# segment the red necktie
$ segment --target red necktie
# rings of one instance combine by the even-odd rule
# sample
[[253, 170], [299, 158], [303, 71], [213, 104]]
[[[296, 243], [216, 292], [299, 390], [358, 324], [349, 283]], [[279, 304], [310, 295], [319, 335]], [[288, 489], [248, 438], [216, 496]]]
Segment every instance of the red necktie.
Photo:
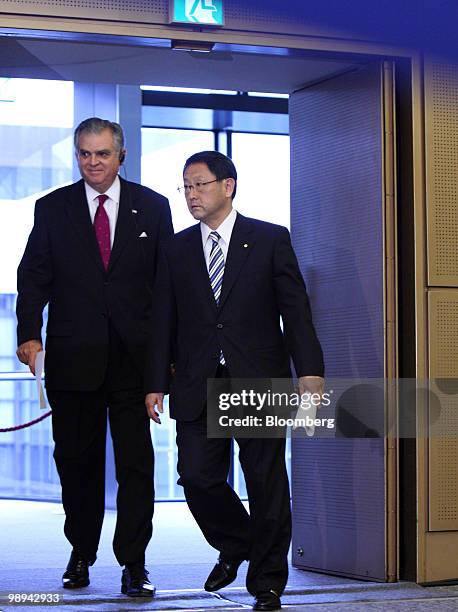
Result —
[[94, 228], [100, 252], [105, 270], [108, 268], [111, 250], [109, 216], [104, 208], [104, 204], [108, 197], [104, 194], [97, 197], [99, 204], [94, 219]]

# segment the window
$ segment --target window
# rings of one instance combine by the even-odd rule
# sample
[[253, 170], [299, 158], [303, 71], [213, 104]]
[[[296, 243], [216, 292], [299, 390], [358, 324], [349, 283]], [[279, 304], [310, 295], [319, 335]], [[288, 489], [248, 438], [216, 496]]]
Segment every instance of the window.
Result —
[[[234, 203], [236, 209], [242, 214], [289, 227], [290, 222], [289, 201], [289, 136], [283, 132], [287, 127], [287, 117], [276, 114], [244, 112], [240, 111], [228, 114], [227, 121], [242, 132], [237, 132], [230, 129], [209, 129], [213, 125], [221, 124], [221, 115], [207, 109], [158, 106], [143, 106], [143, 122], [161, 127], [142, 127], [142, 183], [158, 191], [169, 198], [175, 231], [179, 231], [196, 223], [187, 208], [184, 197], [176, 189], [182, 182], [182, 170], [187, 157], [199, 151], [216, 149], [226, 154], [230, 151], [238, 172], [237, 194]], [[178, 475], [176, 471], [177, 453], [175, 439], [175, 422], [165, 416], [160, 427], [152, 425], [152, 430], [156, 459], [156, 490], [158, 499], [184, 499], [182, 488], [176, 485]], [[242, 497], [246, 497], [246, 487], [238, 457], [238, 445], [234, 443], [234, 461], [233, 486]], [[289, 470], [290, 444], [287, 440], [287, 464]], [[250, 129], [262, 129], [269, 133], [244, 132]], [[167, 102], [173, 102], [173, 92], [168, 90]], [[169, 414], [166, 402], [165, 415]], [[200, 126], [206, 129], [191, 129]], [[278, 129], [281, 133], [270, 133]]]
[[[0, 78], [0, 242], [1, 272], [0, 279], [0, 357], [0, 381], [0, 427], [8, 427], [40, 417], [35, 384], [30, 380], [19, 380], [12, 372], [22, 372], [23, 379], [28, 369], [19, 363], [15, 355], [16, 345], [16, 271], [32, 226], [34, 205], [37, 198], [58, 187], [72, 182], [73, 153], [74, 87], [72, 82]], [[235, 206], [242, 214], [289, 226], [289, 142], [286, 112], [278, 105], [270, 115], [269, 104], [255, 113], [236, 109], [238, 103], [244, 105], [244, 97], [232, 93], [222, 97], [232, 100], [233, 110], [175, 106], [143, 107], [141, 182], [167, 196], [170, 200], [175, 231], [179, 231], [195, 223], [187, 208], [184, 197], [175, 189], [182, 183], [182, 171], [185, 160], [196, 151], [218, 149], [232, 156], [240, 176]], [[0, 434], [0, 496], [60, 500], [60, 487], [52, 456], [53, 448], [50, 418], [36, 426], [13, 433]], [[183, 489], [177, 485], [175, 427], [166, 410], [160, 427], [152, 425], [156, 462], [156, 499], [183, 499]], [[234, 486], [242, 495], [246, 495], [242, 473], [238, 466], [234, 474]]]
[[35, 200], [47, 192], [72, 180], [73, 82], [0, 78], [0, 140], [2, 144], [0, 151], [0, 259], [2, 263], [0, 279], [0, 371], [24, 369], [15, 356], [15, 333], [16, 323], [14, 311], [16, 288], [16, 271], [32, 226]]
[[[0, 78], [0, 223], [0, 372], [29, 371], [16, 359], [16, 322], [15, 311], [16, 289], [16, 271], [33, 223], [34, 204], [38, 197], [72, 180], [73, 82]], [[60, 487], [52, 456], [51, 419], [46, 419], [40, 426], [0, 435], [0, 494], [5, 496], [60, 499]], [[39, 417], [36, 387], [32, 381], [18, 379], [13, 375], [3, 375], [0, 381], [0, 427], [10, 427]]]
[[169, 198], [172, 213], [174, 229], [177, 232], [195, 223], [188, 210], [183, 195], [178, 192], [177, 188], [182, 182], [182, 171], [186, 159], [195, 152], [201, 150], [214, 150], [214, 136], [212, 132], [200, 130], [167, 129], [153, 128], [142, 128], [142, 156], [141, 175], [143, 184], [161, 193]]
[[290, 173], [289, 136], [283, 135], [240, 133], [232, 133], [232, 158], [237, 169], [238, 177], [237, 193], [234, 204], [238, 211], [244, 215], [285, 226], [289, 228], [290, 224]]

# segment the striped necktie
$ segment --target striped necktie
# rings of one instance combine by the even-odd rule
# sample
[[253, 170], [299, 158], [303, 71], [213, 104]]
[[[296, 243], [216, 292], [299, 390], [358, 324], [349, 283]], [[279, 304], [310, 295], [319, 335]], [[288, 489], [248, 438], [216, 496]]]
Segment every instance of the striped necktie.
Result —
[[209, 261], [209, 275], [212, 289], [217, 305], [219, 304], [224, 273], [224, 265], [225, 267], [224, 256], [221, 247], [219, 244], [220, 236], [216, 231], [212, 231], [209, 235], [212, 240], [212, 244]]
[[[224, 255], [219, 244], [220, 236], [216, 231], [212, 231], [209, 235], [212, 240], [212, 245], [209, 260], [209, 274], [211, 286], [217, 306], [219, 303], [223, 280], [225, 263], [224, 259]], [[221, 365], [225, 365], [226, 363], [221, 349], [219, 357], [219, 361]]]

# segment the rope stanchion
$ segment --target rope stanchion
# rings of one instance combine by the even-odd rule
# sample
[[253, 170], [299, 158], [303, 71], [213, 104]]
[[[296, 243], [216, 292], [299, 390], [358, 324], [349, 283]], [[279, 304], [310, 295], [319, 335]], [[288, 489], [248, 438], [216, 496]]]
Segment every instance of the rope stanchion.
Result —
[[8, 428], [0, 428], [0, 433], [3, 433], [17, 431], [22, 429], [27, 428], [36, 424], [50, 416], [53, 412], [50, 410], [38, 418], [26, 423]]

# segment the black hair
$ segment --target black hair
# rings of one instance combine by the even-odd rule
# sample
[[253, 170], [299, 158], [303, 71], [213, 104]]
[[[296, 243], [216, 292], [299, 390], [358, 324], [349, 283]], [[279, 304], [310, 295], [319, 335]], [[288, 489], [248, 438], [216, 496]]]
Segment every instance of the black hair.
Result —
[[237, 172], [234, 164], [230, 158], [220, 152], [214, 151], [201, 151], [190, 156], [186, 161], [183, 170], [183, 174], [190, 165], [200, 163], [204, 163], [216, 178], [218, 180], [222, 180], [226, 178], [231, 178], [235, 180], [234, 189], [232, 195], [232, 199], [235, 197], [237, 185]]

